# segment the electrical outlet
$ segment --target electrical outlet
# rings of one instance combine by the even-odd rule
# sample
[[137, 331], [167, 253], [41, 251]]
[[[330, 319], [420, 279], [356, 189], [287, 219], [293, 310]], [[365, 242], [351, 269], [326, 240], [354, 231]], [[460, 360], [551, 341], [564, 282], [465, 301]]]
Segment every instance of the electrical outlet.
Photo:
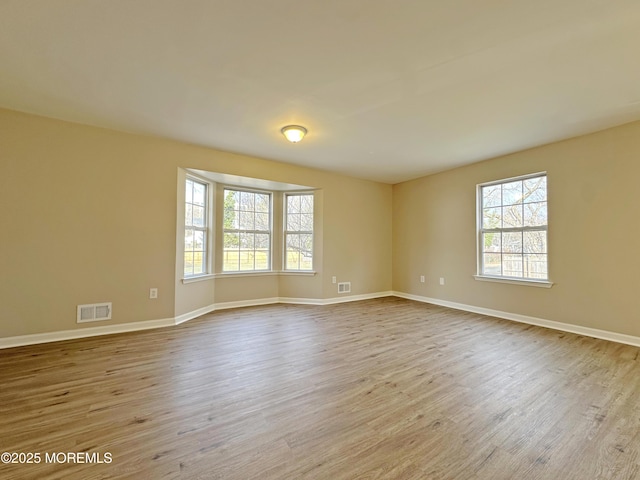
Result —
[[440, 285], [445, 285], [445, 279], [444, 277], [440, 277], [439, 281]]
[[332, 276], [332, 283], [335, 284], [337, 283], [337, 278], [336, 276]]
[[157, 299], [158, 297], [158, 289], [156, 288], [151, 288], [149, 292], [149, 298], [152, 299]]
[[421, 283], [425, 283], [425, 276], [423, 275], [420, 276], [420, 281]]

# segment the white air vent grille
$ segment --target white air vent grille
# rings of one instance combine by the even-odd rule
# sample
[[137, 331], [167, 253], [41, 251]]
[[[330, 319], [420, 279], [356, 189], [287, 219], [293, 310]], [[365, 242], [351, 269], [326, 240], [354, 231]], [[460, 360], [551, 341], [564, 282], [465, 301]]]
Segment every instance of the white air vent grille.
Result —
[[77, 305], [77, 323], [100, 321], [111, 319], [112, 311], [112, 305], [111, 301], [106, 303]]
[[351, 283], [349, 282], [341, 282], [339, 283], [338, 284], [338, 293], [350, 293], [351, 291]]

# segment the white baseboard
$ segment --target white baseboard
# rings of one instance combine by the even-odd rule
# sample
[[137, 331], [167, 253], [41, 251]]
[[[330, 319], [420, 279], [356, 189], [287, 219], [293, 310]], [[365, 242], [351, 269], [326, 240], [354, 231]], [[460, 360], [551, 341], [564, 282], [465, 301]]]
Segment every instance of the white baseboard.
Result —
[[394, 295], [391, 291], [361, 295], [352, 295], [334, 298], [324, 299], [293, 298], [277, 297], [218, 303], [210, 305], [170, 318], [137, 322], [89, 327], [54, 332], [40, 333], [0, 338], [0, 349], [29, 345], [76, 339], [95, 336], [123, 333], [178, 325], [208, 313], [219, 310], [252, 306], [268, 305], [278, 303], [321, 305], [369, 299]]
[[153, 320], [110, 325], [106, 325], [53, 332], [42, 333], [0, 338], [0, 349], [29, 345], [68, 340], [97, 336], [159, 328], [175, 325], [175, 321], [172, 317], [167, 319]]
[[215, 304], [215, 310], [222, 310], [226, 309], [247, 307], [254, 306], [268, 305], [277, 303], [281, 303], [279, 297], [271, 297], [269, 298], [254, 299], [248, 300], [236, 301], [219, 303]]
[[172, 326], [185, 322], [216, 310], [273, 304], [278, 303], [316, 305], [326, 305], [393, 296], [480, 314], [577, 334], [640, 347], [640, 337], [570, 324], [464, 304], [399, 292], [389, 291], [358, 295], [350, 295], [323, 299], [280, 297], [275, 297], [251, 300], [219, 303], [211, 305], [171, 318], [111, 325], [106, 325], [54, 332], [42, 333], [0, 338], [0, 349], [96, 336], [130, 332]]
[[338, 297], [334, 297], [326, 299], [323, 299], [321, 304], [325, 305], [341, 303], [366, 300], [385, 297], [395, 295], [391, 290], [386, 292], [378, 292], [369, 294], [353, 295], [342, 295]]
[[423, 302], [484, 315], [491, 316], [513, 321], [562, 331], [596, 338], [629, 345], [640, 347], [640, 337], [566, 323], [553, 321], [540, 318], [523, 315], [464, 304], [399, 292], [393, 292], [393, 295], [402, 298]]
[[217, 309], [216, 305], [214, 304], [208, 306], [200, 308], [190, 312], [185, 313], [175, 317], [174, 325], [177, 325], [211, 312]]

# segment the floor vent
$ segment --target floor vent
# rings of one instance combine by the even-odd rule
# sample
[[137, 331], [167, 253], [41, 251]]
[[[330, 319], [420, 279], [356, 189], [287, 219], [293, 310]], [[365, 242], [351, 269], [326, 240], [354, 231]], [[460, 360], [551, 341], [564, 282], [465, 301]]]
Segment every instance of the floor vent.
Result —
[[338, 292], [339, 294], [344, 293], [350, 293], [351, 291], [351, 283], [349, 282], [341, 282], [339, 283], [338, 284]]
[[106, 303], [77, 305], [77, 323], [110, 320], [112, 312], [112, 305], [111, 301]]

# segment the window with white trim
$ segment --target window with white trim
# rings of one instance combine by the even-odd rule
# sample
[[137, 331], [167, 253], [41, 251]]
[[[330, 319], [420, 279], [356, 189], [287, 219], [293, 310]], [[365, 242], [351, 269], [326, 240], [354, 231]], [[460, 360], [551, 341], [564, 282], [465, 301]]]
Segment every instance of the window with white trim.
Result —
[[224, 188], [223, 249], [223, 272], [258, 271], [271, 270], [271, 224], [271, 193], [263, 192]]
[[313, 271], [313, 221], [314, 197], [313, 193], [287, 193], [285, 196], [284, 206], [285, 210], [284, 220], [285, 254], [284, 270]]
[[478, 275], [483, 276], [519, 280], [548, 281], [548, 261], [547, 238], [548, 229], [547, 210], [547, 175], [542, 173], [478, 185]]
[[184, 250], [184, 277], [191, 277], [208, 274], [208, 247], [209, 243], [208, 234], [208, 212], [209, 208], [208, 201], [208, 185], [187, 176], [185, 184], [185, 227]]

